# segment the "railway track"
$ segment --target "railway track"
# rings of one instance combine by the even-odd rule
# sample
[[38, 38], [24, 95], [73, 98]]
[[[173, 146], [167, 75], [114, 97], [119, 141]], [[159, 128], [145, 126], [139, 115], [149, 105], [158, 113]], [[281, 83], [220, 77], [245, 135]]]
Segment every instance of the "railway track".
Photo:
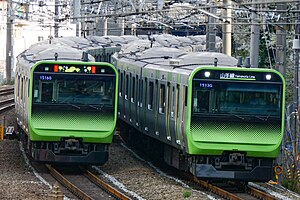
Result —
[[8, 97], [12, 95], [13, 95], [14, 91], [14, 88], [7, 88], [1, 89], [0, 87], [0, 114], [5, 112], [14, 108], [14, 98]]
[[0, 87], [0, 96], [9, 95], [14, 93], [14, 88], [7, 88], [1, 89]]
[[88, 200], [97, 199], [114, 199], [129, 200], [130, 198], [121, 192], [109, 185], [103, 181], [96, 175], [92, 172], [81, 167], [74, 171], [80, 172], [73, 174], [74, 170], [72, 167], [72, 172], [71, 174], [67, 172], [61, 173], [56, 169], [50, 165], [47, 164], [46, 166], [50, 172], [53, 177], [76, 196], [80, 199]]
[[0, 102], [0, 113], [2, 113], [11, 109], [13, 109], [15, 104], [14, 103], [14, 98], [8, 98], [10, 99], [2, 100]]
[[276, 200], [278, 199], [274, 197], [263, 191], [257, 189], [248, 185], [246, 186], [245, 191], [235, 190], [234, 190], [232, 186], [225, 185], [221, 186], [217, 186], [217, 185], [206, 182], [207, 181], [200, 180], [195, 177], [193, 177], [193, 181], [197, 184], [203, 188], [212, 192], [222, 197], [223, 198], [231, 200], [255, 199], [268, 200]]

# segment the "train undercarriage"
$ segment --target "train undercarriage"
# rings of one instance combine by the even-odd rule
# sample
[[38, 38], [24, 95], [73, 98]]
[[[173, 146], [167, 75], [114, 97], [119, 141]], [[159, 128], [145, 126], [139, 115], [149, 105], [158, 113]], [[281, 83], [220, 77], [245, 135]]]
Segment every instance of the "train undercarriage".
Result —
[[101, 165], [108, 161], [108, 144], [86, 143], [82, 142], [82, 138], [61, 138], [61, 141], [54, 142], [46, 141], [30, 141], [29, 137], [21, 128], [19, 132], [20, 134], [20, 138], [29, 155], [30, 155], [34, 161], [46, 163], [67, 164], [95, 165]]
[[265, 182], [271, 180], [274, 175], [273, 166], [274, 168], [274, 159], [266, 158], [247, 157], [245, 152], [224, 152], [223, 155], [218, 156], [206, 155], [189, 155], [180, 150], [146, 135], [131, 127], [125, 123], [121, 122], [122, 130], [121, 135], [128, 144], [136, 147], [148, 156], [155, 160], [159, 159], [169, 165], [177, 169], [191, 173], [196, 177], [205, 180], [215, 180], [213, 181], [223, 180], [242, 181], [246, 182], [250, 181]]

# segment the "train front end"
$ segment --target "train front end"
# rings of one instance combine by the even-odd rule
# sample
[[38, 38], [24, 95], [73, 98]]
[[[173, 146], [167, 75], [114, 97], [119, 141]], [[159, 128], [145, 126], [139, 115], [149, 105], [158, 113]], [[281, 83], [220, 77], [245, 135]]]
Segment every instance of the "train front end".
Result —
[[203, 67], [194, 71], [190, 78], [189, 85], [189, 97], [191, 97], [188, 106], [188, 122], [187, 130], [188, 152], [192, 157], [193, 163], [191, 168], [191, 172], [200, 178], [217, 179], [225, 179], [249, 181], [267, 181], [272, 178], [273, 172], [274, 161], [278, 156], [284, 132], [285, 81], [281, 74], [274, 70], [264, 69]]
[[112, 64], [104, 63], [79, 62], [42, 61], [37, 63], [32, 67], [31, 74], [31, 79], [29, 92], [31, 101], [29, 105], [29, 128], [32, 156], [37, 161], [55, 163], [88, 164], [104, 164], [108, 159], [108, 146], [112, 141], [115, 130], [117, 114], [117, 72]]

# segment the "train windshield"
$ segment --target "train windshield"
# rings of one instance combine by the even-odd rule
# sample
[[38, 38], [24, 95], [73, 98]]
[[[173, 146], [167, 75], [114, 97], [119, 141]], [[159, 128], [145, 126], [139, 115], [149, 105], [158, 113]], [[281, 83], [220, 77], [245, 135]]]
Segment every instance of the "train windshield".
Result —
[[82, 75], [60, 74], [51, 74], [35, 73], [34, 76], [33, 99], [34, 104], [53, 106], [58, 105], [65, 105], [65, 107], [73, 107], [73, 109], [86, 109], [84, 108], [99, 110], [103, 108], [113, 108], [114, 104], [115, 92], [115, 76], [111, 75]]
[[213, 116], [224, 115], [229, 115], [238, 117], [247, 115], [256, 117], [257, 118], [265, 116], [265, 118], [274, 117], [279, 118], [281, 113], [281, 103], [282, 86], [279, 84], [274, 84], [241, 82], [209, 81], [202, 81], [198, 80], [193, 82], [193, 90], [192, 111], [193, 115], [198, 115], [209, 114]]

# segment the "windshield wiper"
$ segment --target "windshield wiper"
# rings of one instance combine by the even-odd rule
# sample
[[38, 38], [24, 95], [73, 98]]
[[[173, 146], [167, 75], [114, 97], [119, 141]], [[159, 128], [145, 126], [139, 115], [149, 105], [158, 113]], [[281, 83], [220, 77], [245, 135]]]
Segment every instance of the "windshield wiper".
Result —
[[99, 107], [91, 105], [88, 105], [88, 106], [97, 110], [102, 110], [102, 109], [104, 106], [104, 104], [101, 104]]
[[245, 118], [241, 116], [235, 114], [231, 114], [234, 116], [240, 119], [245, 120]]
[[261, 117], [256, 115], [250, 115], [252, 116], [263, 121], [267, 121], [269, 119], [270, 115], [269, 113], [269, 115], [265, 117]]
[[73, 104], [68, 103], [67, 105], [69, 105], [75, 108], [80, 109], [82, 109], [78, 106]]

